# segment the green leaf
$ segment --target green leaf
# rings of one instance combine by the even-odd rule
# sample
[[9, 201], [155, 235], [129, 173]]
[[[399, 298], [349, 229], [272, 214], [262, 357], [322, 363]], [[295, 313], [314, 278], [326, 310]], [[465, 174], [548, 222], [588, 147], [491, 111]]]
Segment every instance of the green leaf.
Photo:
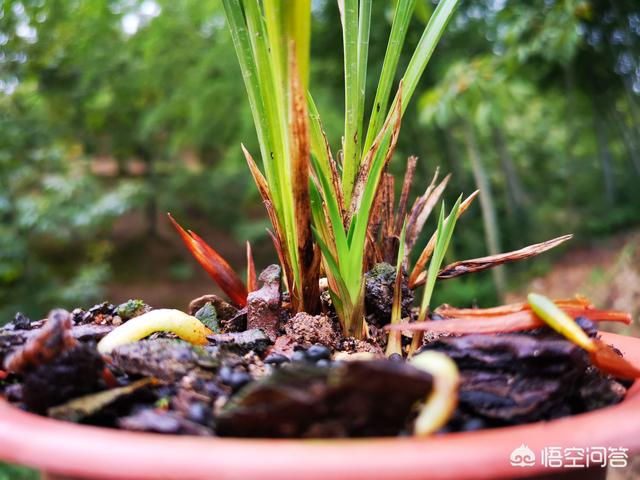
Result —
[[359, 82], [358, 73], [360, 67], [358, 57], [359, 19], [358, 0], [344, 0], [342, 13], [344, 64], [345, 94], [345, 119], [343, 153], [343, 187], [345, 202], [349, 203], [358, 165], [357, 146], [358, 139], [357, 134], [358, 130]]
[[[267, 115], [261, 94], [261, 88], [256, 66], [240, 0], [223, 0], [225, 14], [242, 73], [260, 146], [263, 161], [267, 162], [273, 149], [271, 136], [269, 131]], [[268, 179], [273, 175], [272, 168], [266, 168], [265, 173]], [[274, 198], [274, 202], [278, 200]]]
[[446, 221], [444, 220], [444, 201], [441, 209], [438, 224], [436, 236], [436, 245], [430, 261], [419, 314], [418, 321], [424, 321], [428, 312], [429, 307], [436, 280], [450, 242], [457, 219], [457, 214], [460, 207], [462, 196], [459, 196]]
[[383, 125], [387, 112], [387, 108], [391, 90], [397, 71], [398, 62], [401, 54], [409, 24], [416, 4], [416, 0], [399, 0], [396, 5], [390, 34], [377, 88], [366, 136], [362, 151], [364, 156], [369, 150], [373, 142]]
[[429, 21], [414, 52], [403, 76], [402, 111], [404, 113], [419, 81], [444, 31], [458, 4], [459, 0], [441, 0], [435, 10]]
[[204, 324], [211, 330], [215, 333], [219, 333], [220, 329], [220, 325], [218, 320], [217, 313], [215, 308], [211, 302], [207, 302], [193, 315]]
[[[400, 235], [396, 268], [396, 273], [391, 314], [391, 324], [397, 324], [401, 322], [402, 316], [402, 292], [403, 266], [405, 258], [405, 249], [406, 229], [407, 221], [405, 217]], [[395, 353], [402, 355], [402, 348], [401, 335], [401, 331], [389, 332], [387, 343], [386, 355], [389, 356]]]

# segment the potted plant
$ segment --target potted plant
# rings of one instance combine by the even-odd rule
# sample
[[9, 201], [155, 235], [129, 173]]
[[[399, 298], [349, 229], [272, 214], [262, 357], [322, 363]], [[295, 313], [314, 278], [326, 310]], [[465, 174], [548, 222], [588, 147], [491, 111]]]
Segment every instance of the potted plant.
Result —
[[[441, 207], [436, 230], [414, 263], [410, 255], [427, 218], [437, 205], [449, 179], [436, 176], [409, 209], [409, 192], [417, 160], [410, 157], [396, 206], [393, 177], [386, 172], [399, 135], [402, 116], [436, 45], [456, 7], [457, 0], [439, 2], [392, 97], [392, 87], [415, 0], [397, 1], [388, 45], [367, 128], [364, 113], [371, 0], [340, 0], [345, 62], [345, 123], [342, 149], [336, 160], [329, 148], [313, 98], [308, 92], [311, 1], [224, 0], [225, 11], [247, 89], [261, 150], [262, 170], [243, 146], [244, 154], [273, 226], [271, 234], [280, 264], [266, 267], [258, 278], [249, 245], [247, 249], [247, 278], [244, 282], [220, 255], [201, 238], [169, 218], [194, 256], [229, 297], [209, 295], [193, 300], [187, 312], [152, 308], [135, 299], [116, 307], [105, 302], [90, 309], [53, 310], [46, 320], [34, 322], [19, 315], [1, 333], [0, 459], [34, 466], [50, 473], [85, 478], [222, 478], [233, 477], [296, 478], [390, 477], [425, 478], [504, 478], [567, 473], [558, 462], [570, 457], [596, 478], [640, 449], [640, 417], [632, 415], [640, 403], [640, 392], [633, 380], [640, 376], [640, 342], [636, 339], [597, 332], [597, 321], [631, 322], [625, 313], [598, 310], [585, 298], [553, 301], [531, 293], [527, 302], [486, 309], [432, 308], [431, 299], [437, 280], [471, 273], [540, 254], [571, 238], [566, 236], [499, 255], [442, 265], [457, 222], [478, 194], [460, 196], [448, 213]], [[412, 305], [417, 288], [423, 286], [419, 303]]]

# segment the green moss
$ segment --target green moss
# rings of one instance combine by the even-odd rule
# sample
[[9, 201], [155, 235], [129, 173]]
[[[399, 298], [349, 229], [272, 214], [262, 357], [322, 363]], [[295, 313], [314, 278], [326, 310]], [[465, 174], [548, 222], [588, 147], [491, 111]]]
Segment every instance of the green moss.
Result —
[[150, 308], [144, 301], [137, 299], [130, 299], [125, 302], [119, 305], [116, 310], [117, 315], [121, 317], [123, 320], [127, 320], [133, 318], [142, 314], [150, 310]]

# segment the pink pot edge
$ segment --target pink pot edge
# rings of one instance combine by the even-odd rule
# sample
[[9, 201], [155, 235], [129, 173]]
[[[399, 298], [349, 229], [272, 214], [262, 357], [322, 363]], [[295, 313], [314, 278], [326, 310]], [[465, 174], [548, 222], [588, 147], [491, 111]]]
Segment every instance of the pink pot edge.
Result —
[[[261, 479], [340, 478], [466, 479], [515, 478], [558, 472], [557, 468], [542, 466], [538, 454], [547, 447], [575, 448], [600, 447], [622, 447], [628, 449], [628, 454], [640, 453], [640, 380], [633, 385], [623, 403], [592, 412], [547, 422], [466, 433], [460, 433], [424, 438], [385, 438], [330, 440], [291, 440], [188, 437], [129, 432], [67, 423], [21, 411], [0, 398], [0, 461], [25, 465], [55, 474], [84, 478], [119, 479], [218, 479], [257, 478]], [[640, 339], [602, 332], [603, 340], [619, 348], [629, 361], [640, 368]], [[531, 467], [515, 467], [510, 464], [510, 453], [523, 443], [536, 454], [536, 465]]]

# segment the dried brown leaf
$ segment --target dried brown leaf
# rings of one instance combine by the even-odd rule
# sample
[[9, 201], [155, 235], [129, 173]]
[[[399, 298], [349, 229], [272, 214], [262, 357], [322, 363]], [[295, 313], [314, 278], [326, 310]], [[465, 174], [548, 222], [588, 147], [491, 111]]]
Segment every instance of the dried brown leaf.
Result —
[[292, 41], [289, 52], [290, 104], [289, 120], [290, 126], [291, 179], [293, 195], [298, 263], [302, 292], [290, 292], [294, 308], [299, 311], [305, 311], [312, 314], [319, 310], [319, 291], [318, 286], [320, 257], [314, 244], [311, 226], [312, 216], [309, 188], [310, 156], [310, 145], [307, 107], [305, 93], [301, 85], [295, 53], [295, 46]]
[[343, 193], [341, 185], [341, 180], [340, 175], [337, 164], [332, 154], [328, 139], [324, 130], [322, 130], [322, 133], [328, 158], [331, 175], [331, 181], [334, 193], [338, 202], [338, 205], [343, 216], [345, 211]]
[[[532, 309], [528, 302], [519, 302], [488, 308], [461, 308], [453, 307], [447, 304], [443, 304], [435, 310], [435, 313], [446, 318], [473, 317], [485, 317], [506, 315]], [[588, 298], [577, 294], [574, 298], [554, 300], [554, 303], [563, 310], [572, 309], [588, 309], [595, 310], [595, 307]]]
[[601, 370], [618, 378], [635, 379], [640, 377], [640, 369], [625, 359], [613, 348], [600, 340], [596, 339], [595, 342], [597, 347], [595, 351], [590, 353], [591, 361]]
[[383, 261], [391, 264], [395, 264], [398, 247], [399, 234], [395, 234], [395, 208], [394, 203], [395, 183], [395, 179], [392, 174], [385, 173], [380, 189], [379, 196], [383, 198], [382, 211], [382, 215], [381, 236], [379, 246], [382, 256]]
[[394, 236], [395, 232], [395, 201], [394, 197], [395, 189], [395, 177], [391, 174], [384, 172], [382, 182], [383, 211], [383, 215], [384, 234], [386, 238]]
[[396, 213], [394, 230], [395, 234], [399, 236], [401, 232], [406, 213], [408, 202], [408, 198], [415, 173], [418, 158], [415, 156], [410, 156], [407, 161], [407, 165], [403, 181], [402, 189], [398, 205], [397, 213]]
[[492, 268], [502, 264], [527, 259], [536, 256], [557, 246], [572, 238], [574, 235], [565, 235], [541, 243], [530, 245], [521, 249], [505, 253], [473, 259], [455, 262], [443, 268], [438, 274], [438, 278], [443, 279], [451, 278]]
[[279, 260], [283, 268], [285, 275], [285, 282], [290, 292], [294, 283], [292, 267], [288, 258], [282, 248], [282, 244], [286, 244], [286, 240], [283, 232], [271, 197], [271, 193], [266, 180], [248, 150], [242, 145], [243, 152], [251, 173], [253, 177], [272, 225], [275, 233], [269, 231], [278, 255]]
[[[377, 194], [372, 205], [369, 216], [368, 235], [372, 237], [373, 241], [377, 243], [381, 231], [384, 231], [383, 227], [384, 219], [384, 212], [385, 208], [384, 204], [385, 200], [385, 196], [382, 188]], [[384, 185], [384, 177], [383, 179], [383, 187]]]
[[414, 204], [411, 211], [407, 226], [407, 247], [409, 252], [413, 248], [430, 214], [442, 195], [451, 177], [451, 174], [447, 175], [437, 186], [435, 182], [439, 171], [436, 171], [431, 184], [427, 188], [423, 196], [419, 197]]
[[435, 183], [439, 175], [439, 167], [437, 167], [431, 181], [423, 194], [415, 199], [407, 218], [407, 234], [412, 238], [407, 238], [413, 242], [407, 244], [407, 246], [412, 246], [417, 238], [419, 232], [417, 233], [413, 233], [416, 229], [415, 225], [418, 219], [418, 216], [422, 211], [427, 200], [435, 186]]
[[[436, 333], [445, 333], [457, 335], [479, 333], [483, 334], [494, 333], [502, 333], [531, 330], [548, 325], [542, 320], [530, 309], [523, 309], [518, 311], [497, 315], [481, 316], [483, 315], [447, 317], [443, 320], [435, 321], [427, 321], [386, 325], [385, 329], [390, 330], [413, 331], [428, 331]], [[591, 308], [560, 307], [563, 311], [573, 318], [584, 317], [594, 322], [607, 321], [613, 321], [627, 324], [630, 323], [630, 316], [624, 312], [598, 310]], [[480, 311], [485, 309], [476, 309]]]
[[246, 243], [247, 269], [247, 288], [249, 293], [254, 291], [258, 288], [256, 271], [255, 268], [255, 264], [252, 252], [251, 244], [248, 240]]

